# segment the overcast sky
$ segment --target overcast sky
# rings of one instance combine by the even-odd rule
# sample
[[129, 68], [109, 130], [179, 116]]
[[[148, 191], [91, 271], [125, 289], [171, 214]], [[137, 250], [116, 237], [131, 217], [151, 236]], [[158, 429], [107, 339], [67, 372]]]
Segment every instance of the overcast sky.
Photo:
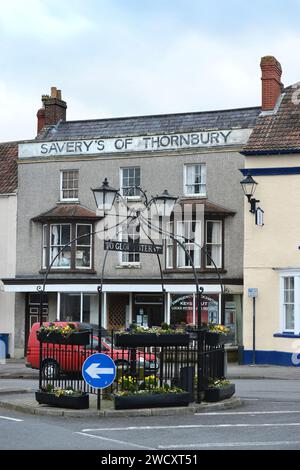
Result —
[[260, 56], [274, 54], [283, 66], [283, 81], [286, 85], [300, 81], [300, 0], [212, 0], [208, 1], [196, 0], [0, 0], [0, 38], [1, 44], [0, 65], [0, 141], [35, 138], [36, 129], [36, 113], [41, 104], [41, 95], [50, 93], [51, 85], [60, 88], [68, 105], [67, 120], [208, 110], [260, 105]]

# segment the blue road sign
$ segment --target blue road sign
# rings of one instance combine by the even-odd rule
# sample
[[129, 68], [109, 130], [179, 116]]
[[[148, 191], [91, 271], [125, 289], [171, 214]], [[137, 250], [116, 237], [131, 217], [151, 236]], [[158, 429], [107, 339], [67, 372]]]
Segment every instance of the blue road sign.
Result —
[[108, 356], [104, 354], [94, 354], [88, 357], [83, 364], [82, 369], [82, 373], [83, 377], [87, 384], [95, 388], [102, 389], [109, 387], [115, 379], [116, 373], [116, 366], [113, 360]]

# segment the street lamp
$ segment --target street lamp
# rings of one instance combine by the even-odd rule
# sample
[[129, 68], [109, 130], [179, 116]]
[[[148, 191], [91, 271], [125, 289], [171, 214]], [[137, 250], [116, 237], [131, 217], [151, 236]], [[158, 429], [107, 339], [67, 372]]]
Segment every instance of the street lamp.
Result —
[[167, 190], [163, 190], [165, 191], [160, 195], [158, 195], [152, 199], [153, 204], [154, 203], [157, 213], [159, 217], [170, 217], [172, 212], [173, 212], [174, 206], [178, 198], [169, 194]]
[[105, 212], [110, 211], [114, 203], [116, 197], [118, 193], [118, 190], [109, 186], [109, 182], [108, 182], [107, 178], [105, 178], [101, 186], [97, 188], [92, 189], [95, 199], [96, 204], [98, 209]]
[[260, 201], [253, 198], [258, 183], [254, 180], [250, 173], [247, 174], [247, 175], [240, 183], [242, 187], [243, 191], [249, 202], [251, 207], [250, 212], [254, 214], [256, 211], [256, 203], [260, 202]]

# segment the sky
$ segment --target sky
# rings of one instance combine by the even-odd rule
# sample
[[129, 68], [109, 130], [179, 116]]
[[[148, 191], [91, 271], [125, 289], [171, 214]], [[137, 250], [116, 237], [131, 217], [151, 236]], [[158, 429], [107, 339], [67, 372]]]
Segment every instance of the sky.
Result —
[[260, 57], [273, 54], [282, 64], [284, 85], [288, 85], [300, 81], [300, 27], [300, 0], [212, 0], [208, 1], [198, 0], [0, 0], [0, 141], [31, 139], [36, 136], [36, 112], [41, 106], [41, 95], [50, 93], [51, 85], [62, 90], [63, 98], [68, 104], [67, 119], [72, 120], [224, 109], [261, 105]]

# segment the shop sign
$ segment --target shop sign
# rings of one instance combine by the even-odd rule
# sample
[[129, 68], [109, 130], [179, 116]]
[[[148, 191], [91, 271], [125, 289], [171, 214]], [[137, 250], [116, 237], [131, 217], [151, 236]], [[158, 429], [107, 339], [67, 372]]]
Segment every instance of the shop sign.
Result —
[[163, 245], [152, 244], [138, 243], [131, 243], [118, 241], [106, 240], [104, 242], [104, 250], [107, 251], [128, 252], [133, 253], [156, 254], [163, 254]]
[[38, 142], [31, 142], [19, 144], [19, 158], [43, 158], [65, 156], [95, 156], [105, 154], [132, 153], [133, 152], [148, 152], [187, 149], [195, 148], [195, 149], [242, 145], [246, 144], [251, 133], [251, 129], [226, 129], [215, 131], [203, 131], [187, 133], [139, 136], [127, 137], [105, 138], [86, 140]]

